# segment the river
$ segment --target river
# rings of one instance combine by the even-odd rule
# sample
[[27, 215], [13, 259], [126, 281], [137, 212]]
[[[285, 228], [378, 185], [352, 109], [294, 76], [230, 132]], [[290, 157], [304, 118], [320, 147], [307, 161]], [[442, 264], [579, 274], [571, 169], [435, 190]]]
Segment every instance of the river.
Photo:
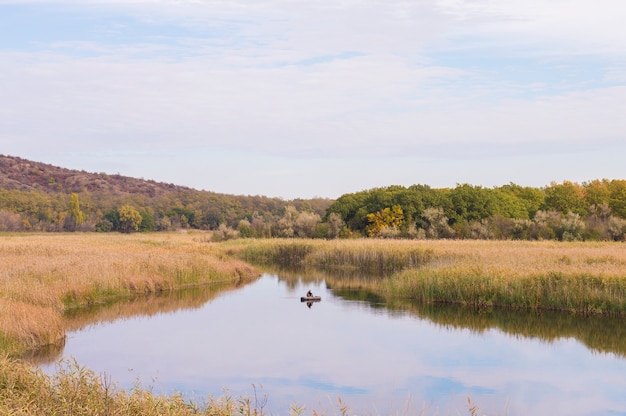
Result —
[[[237, 288], [190, 295], [188, 299], [135, 300], [132, 311], [123, 311], [130, 306], [113, 305], [86, 315], [67, 318], [75, 322], [63, 348], [39, 365], [51, 374], [63, 359], [72, 358], [128, 389], [136, 385], [168, 394], [178, 392], [201, 403], [204, 396], [248, 396], [266, 414], [287, 414], [294, 405], [320, 413], [339, 414], [343, 405], [353, 414], [470, 414], [468, 400], [479, 408], [478, 414], [501, 415], [626, 415], [626, 336], [622, 319], [505, 311], [475, 310], [447, 306], [403, 304], [386, 305], [361, 292], [334, 289], [322, 278], [310, 279], [305, 275], [287, 278], [267, 273], [253, 283]], [[299, 299], [310, 289], [323, 300], [309, 305]], [[142, 302], [151, 304], [143, 313]]]

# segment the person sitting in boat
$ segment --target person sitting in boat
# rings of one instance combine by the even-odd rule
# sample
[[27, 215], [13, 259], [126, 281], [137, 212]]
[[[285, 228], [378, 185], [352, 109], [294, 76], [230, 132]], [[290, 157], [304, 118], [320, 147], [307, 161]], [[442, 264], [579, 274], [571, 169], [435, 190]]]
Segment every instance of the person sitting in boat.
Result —
[[309, 290], [306, 295], [306, 297], [313, 297], [313, 294], [311, 290]]

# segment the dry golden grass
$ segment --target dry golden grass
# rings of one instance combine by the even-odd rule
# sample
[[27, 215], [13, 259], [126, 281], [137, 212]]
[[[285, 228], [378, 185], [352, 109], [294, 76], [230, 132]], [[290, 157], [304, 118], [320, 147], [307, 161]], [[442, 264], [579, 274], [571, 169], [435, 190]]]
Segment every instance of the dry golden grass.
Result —
[[260, 262], [276, 266], [310, 266], [335, 269], [354, 270], [376, 274], [384, 274], [410, 267], [418, 267], [430, 261], [433, 254], [432, 249], [426, 245], [419, 245], [407, 240], [378, 240], [374, 239], [342, 240], [282, 239], [271, 239], [269, 240], [238, 240], [225, 243], [227, 253], [238, 256], [249, 261]]
[[626, 246], [622, 243], [598, 242], [551, 242], [460, 240], [368, 240], [295, 240], [247, 241], [230, 243], [228, 251], [247, 260], [278, 264], [332, 268], [336, 267], [349, 268], [393, 276], [383, 280], [364, 283], [361, 287], [387, 298], [411, 298], [429, 302], [448, 302], [487, 306], [493, 305], [520, 308], [556, 309], [588, 313], [626, 314]]
[[225, 259], [203, 233], [135, 234], [58, 234], [0, 235], [0, 310], [6, 312], [0, 315], [0, 335], [29, 347], [56, 342], [65, 335], [60, 316], [66, 308], [88, 305], [113, 298], [134, 296], [213, 282], [240, 282], [259, 276], [253, 267], [241, 261]]
[[50, 376], [21, 362], [0, 356], [0, 415], [46, 416], [50, 415], [129, 416], [182, 416], [201, 415], [212, 416], [255, 415], [262, 416], [263, 407], [248, 397], [236, 398], [226, 396], [216, 399], [208, 397], [202, 404], [186, 399], [181, 395], [161, 396], [139, 386], [130, 390], [121, 389], [107, 377], [99, 375], [73, 362], [62, 363], [54, 375]]
[[432, 269], [445, 269], [480, 270], [483, 274], [514, 278], [557, 272], [566, 275], [583, 274], [606, 277], [626, 277], [626, 246], [622, 243], [597, 242], [511, 241], [457, 240], [438, 240], [436, 241], [422, 241], [417, 244], [428, 246], [433, 250], [435, 258], [440, 260], [428, 265]]
[[[553, 272], [568, 274], [586, 274], [609, 277], [626, 277], [626, 246], [622, 243], [599, 242], [509, 241], [464, 240], [392, 240], [370, 239], [346, 240], [239, 240], [227, 243], [230, 253], [253, 260], [276, 261], [281, 248], [285, 257], [297, 260], [301, 265], [351, 267], [362, 269], [364, 265], [373, 264], [389, 265], [389, 271], [424, 266], [433, 269], [460, 269], [464, 271], [478, 268], [488, 274], [502, 275], [511, 278]], [[285, 254], [291, 249], [292, 255]]]

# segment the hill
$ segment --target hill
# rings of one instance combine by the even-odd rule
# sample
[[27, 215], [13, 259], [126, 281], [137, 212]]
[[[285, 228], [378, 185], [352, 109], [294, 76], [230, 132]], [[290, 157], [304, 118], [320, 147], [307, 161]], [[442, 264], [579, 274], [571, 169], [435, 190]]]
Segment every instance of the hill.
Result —
[[26, 228], [39, 230], [60, 231], [69, 210], [71, 195], [76, 194], [80, 202], [80, 207], [85, 215], [85, 222], [79, 229], [91, 230], [102, 224], [105, 219], [122, 206], [128, 205], [157, 221], [155, 230], [185, 227], [204, 229], [216, 229], [222, 224], [235, 228], [241, 220], [263, 219], [272, 222], [284, 215], [288, 206], [299, 212], [310, 212], [323, 217], [327, 208], [333, 201], [326, 199], [297, 199], [289, 201], [261, 196], [231, 195], [199, 190], [177, 185], [129, 177], [117, 174], [95, 173], [69, 169], [7, 155], [0, 155], [0, 210], [6, 217], [9, 213], [20, 216], [19, 223], [27, 223]]
[[336, 200], [318, 199], [285, 201], [279, 198], [222, 194], [125, 176], [72, 170], [10, 156], [0, 155], [0, 231], [162, 231], [184, 229], [217, 230], [216, 238], [253, 237], [305, 237], [326, 238], [367, 236], [381, 238], [452, 238], [558, 240], [607, 240], [624, 241], [626, 237], [626, 179], [605, 179], [579, 183], [565, 181], [538, 188], [509, 184], [491, 188], [461, 184], [453, 188], [437, 189], [418, 184], [407, 187], [395, 185], [343, 195]]
[[0, 188], [8, 190], [31, 191], [42, 191], [48, 193], [64, 193], [99, 192], [117, 194], [142, 194], [153, 196], [175, 191], [190, 190], [190, 188], [148, 180], [138, 179], [117, 174], [111, 175], [104, 173], [91, 173], [84, 171], [73, 170], [11, 156], [0, 155]]

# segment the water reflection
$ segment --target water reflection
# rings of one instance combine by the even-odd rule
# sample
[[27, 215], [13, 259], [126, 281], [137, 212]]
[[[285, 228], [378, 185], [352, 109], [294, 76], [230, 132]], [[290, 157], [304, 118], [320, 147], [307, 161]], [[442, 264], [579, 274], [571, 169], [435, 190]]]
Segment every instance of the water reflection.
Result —
[[[268, 397], [267, 413], [284, 415], [294, 402], [327, 414], [338, 414], [339, 398], [355, 412], [381, 414], [416, 414], [425, 409], [425, 414], [468, 414], [466, 399], [468, 395], [486, 414], [556, 414], [585, 415], [626, 413], [626, 363], [623, 358], [625, 338], [617, 320], [596, 317], [586, 318], [565, 314], [537, 314], [500, 310], [471, 310], [455, 307], [397, 302], [386, 305], [369, 290], [373, 276], [329, 277], [319, 273], [300, 272], [269, 275], [236, 290], [227, 290], [211, 295], [191, 295], [187, 302], [165, 302], [165, 313], [152, 305], [143, 313], [138, 306], [114, 305], [88, 317], [67, 317], [78, 328], [68, 338], [63, 355], [75, 357], [80, 364], [109, 375], [124, 387], [133, 387], [138, 380], [168, 394], [177, 390], [191, 397], [220, 396], [226, 387], [231, 395], [259, 393]], [[310, 289], [324, 299], [306, 308], [299, 298]]]
[[334, 294], [348, 300], [366, 301], [374, 310], [383, 308], [393, 313], [409, 313], [418, 317], [427, 319], [443, 327], [460, 330], [468, 329], [479, 334], [494, 329], [518, 337], [535, 338], [549, 343], [565, 338], [572, 338], [578, 340], [590, 349], [603, 353], [613, 353], [626, 359], [626, 326], [623, 318], [613, 316], [583, 315], [551, 311], [514, 310], [503, 308], [477, 308], [446, 304], [426, 304], [405, 299], [395, 299], [385, 303], [380, 297], [364, 289], [334, 289]]
[[613, 353], [626, 359], [626, 325], [623, 317], [593, 315], [589, 316], [553, 311], [514, 310], [503, 308], [476, 308], [445, 304], [426, 304], [406, 299], [394, 299], [388, 302], [372, 291], [373, 283], [386, 277], [367, 275], [350, 270], [343, 274], [331, 274], [318, 270], [296, 270], [280, 269], [280, 279], [286, 281], [289, 286], [310, 282], [326, 282], [327, 287], [332, 290], [334, 295], [347, 300], [365, 302], [374, 310], [384, 310], [389, 313], [409, 313], [418, 317], [427, 319], [446, 328], [467, 329], [480, 333], [494, 328], [511, 335], [538, 339], [549, 342], [564, 338], [574, 338], [593, 350], [603, 353]]
[[[215, 283], [185, 288], [174, 291], [165, 291], [138, 297], [128, 300], [111, 302], [107, 304], [99, 304], [86, 308], [73, 309], [66, 312], [63, 318], [64, 325], [68, 333], [89, 329], [91, 327], [128, 319], [140, 317], [153, 317], [160, 314], [171, 313], [182, 310], [195, 310], [201, 308], [208, 302], [226, 292], [239, 289], [243, 284], [221, 283]], [[22, 358], [38, 365], [52, 364], [60, 358], [65, 348], [66, 339], [62, 339], [58, 344], [49, 345], [36, 350], [28, 351]]]

